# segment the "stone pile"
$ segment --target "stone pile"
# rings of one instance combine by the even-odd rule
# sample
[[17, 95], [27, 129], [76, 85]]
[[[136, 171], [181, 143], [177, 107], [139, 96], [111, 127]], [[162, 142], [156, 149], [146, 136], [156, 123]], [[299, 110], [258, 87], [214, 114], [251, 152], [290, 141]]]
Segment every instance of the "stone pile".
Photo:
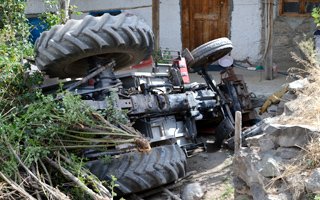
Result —
[[[261, 126], [262, 134], [247, 138], [246, 141], [247, 147], [242, 147], [240, 151], [235, 153], [233, 164], [233, 180], [235, 191], [235, 200], [242, 200], [250, 199], [259, 200], [285, 200], [308, 199], [315, 194], [320, 193], [320, 168], [295, 173], [285, 174], [288, 167], [294, 165], [304, 152], [303, 149], [309, 142], [311, 138], [314, 138], [320, 134], [316, 128], [304, 125], [279, 125], [277, 117], [265, 119]], [[283, 98], [277, 108], [277, 114], [290, 115], [290, 109], [285, 102], [295, 98], [295, 94], [290, 90]]]

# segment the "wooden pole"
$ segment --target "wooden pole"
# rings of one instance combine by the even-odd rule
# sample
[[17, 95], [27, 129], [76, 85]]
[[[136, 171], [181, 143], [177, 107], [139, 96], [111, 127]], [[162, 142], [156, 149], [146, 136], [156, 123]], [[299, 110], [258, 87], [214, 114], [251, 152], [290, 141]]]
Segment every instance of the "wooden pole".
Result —
[[160, 0], [152, 0], [152, 27], [155, 38], [155, 51], [158, 51], [160, 48], [160, 39], [159, 32], [160, 10]]
[[237, 111], [235, 115], [235, 134], [234, 138], [235, 144], [234, 150], [235, 154], [238, 154], [240, 151], [242, 144], [241, 132], [242, 126], [242, 115], [240, 111]]
[[272, 46], [273, 40], [273, 22], [274, 4], [274, 0], [268, 0], [266, 6], [267, 7], [266, 12], [266, 29], [267, 27], [266, 36], [267, 40], [266, 47], [265, 64], [265, 76], [266, 80], [272, 80], [273, 78], [273, 44]]
[[61, 12], [64, 12], [64, 14], [60, 16], [63, 18], [61, 19], [63, 23], [66, 23], [70, 18], [69, 8], [70, 4], [70, 0], [60, 0], [60, 8]]

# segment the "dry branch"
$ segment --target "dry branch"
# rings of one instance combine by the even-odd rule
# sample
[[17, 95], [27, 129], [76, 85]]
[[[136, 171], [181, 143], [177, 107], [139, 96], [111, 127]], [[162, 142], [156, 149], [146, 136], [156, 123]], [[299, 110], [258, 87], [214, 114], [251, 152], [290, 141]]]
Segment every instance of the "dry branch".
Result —
[[[95, 183], [94, 184], [97, 188], [102, 196], [106, 196], [107, 197], [112, 198], [112, 196], [107, 188], [102, 184], [100, 180], [96, 179], [92, 179], [91, 181]], [[94, 176], [89, 170], [85, 169], [81, 169], [81, 171], [82, 175], [83, 175], [87, 177]], [[71, 160], [66, 157], [62, 155], [59, 155], [63, 161], [67, 163], [68, 164], [72, 164]]]
[[12, 188], [20, 193], [27, 198], [31, 200], [37, 200], [33, 197], [27, 192], [17, 184], [9, 178], [5, 176], [1, 171], [0, 174], [1, 178], [9, 184]]
[[44, 159], [52, 166], [62, 173], [65, 177], [72, 181], [77, 185], [91, 197], [96, 200], [110, 200], [110, 198], [106, 196], [101, 196], [93, 191], [89, 188], [76, 177], [70, 172], [64, 168], [54, 161], [49, 158]]
[[13, 155], [17, 160], [19, 163], [32, 178], [37, 181], [40, 186], [41, 184], [41, 188], [42, 187], [57, 199], [63, 199], [65, 200], [70, 199], [70, 198], [58, 190], [43, 182], [34, 174], [32, 173], [28, 167], [24, 164], [16, 153], [15, 151], [9, 143], [7, 143], [7, 145], [9, 149]]

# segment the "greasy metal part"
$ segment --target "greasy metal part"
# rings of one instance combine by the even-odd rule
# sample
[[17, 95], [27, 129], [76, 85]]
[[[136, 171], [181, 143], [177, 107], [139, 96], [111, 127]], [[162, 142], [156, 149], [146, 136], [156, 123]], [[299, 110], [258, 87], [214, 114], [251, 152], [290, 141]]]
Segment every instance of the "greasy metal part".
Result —
[[221, 146], [221, 145], [223, 141], [224, 140], [232, 136], [234, 133], [235, 128], [233, 123], [231, 122], [229, 118], [225, 118], [218, 126], [215, 131], [215, 137], [216, 139], [215, 144], [219, 145], [217, 146]]
[[228, 100], [230, 106], [234, 114], [237, 111], [241, 111], [243, 116], [242, 120], [245, 124], [246, 122], [250, 123], [256, 119], [257, 119], [256, 113], [253, 106], [251, 102], [251, 93], [249, 93], [247, 86], [243, 79], [242, 75], [235, 74], [234, 69], [233, 67], [230, 67], [220, 73], [221, 75], [221, 82], [219, 86]]
[[220, 90], [220, 89], [213, 84], [212, 79], [205, 68], [202, 68], [200, 72], [199, 72], [202, 76], [206, 82], [209, 88], [213, 91], [214, 91], [218, 94], [220, 102], [219, 102], [222, 109], [222, 110], [224, 117], [230, 118], [229, 119], [234, 125], [234, 118], [231, 112], [227, 101], [224, 95]]
[[193, 61], [194, 59], [193, 55], [191, 53], [188, 48], [185, 48], [182, 52], [182, 56], [185, 57], [186, 61], [189, 63]]
[[197, 106], [196, 105], [195, 99], [190, 98], [188, 93], [182, 94], [159, 95], [145, 94], [147, 95], [140, 94], [131, 96], [132, 106], [132, 108], [130, 112], [130, 115], [144, 114], [159, 114], [164, 113], [166, 114], [170, 112], [170, 113], [174, 113], [178, 112], [187, 111], [193, 107]]
[[77, 87], [85, 83], [90, 79], [96, 76], [104, 71], [108, 68], [113, 68], [115, 65], [116, 64], [115, 61], [112, 61], [107, 64], [103, 65], [98, 65], [98, 68], [94, 71], [83, 78], [79, 81], [71, 85], [67, 90], [68, 91], [74, 90]]

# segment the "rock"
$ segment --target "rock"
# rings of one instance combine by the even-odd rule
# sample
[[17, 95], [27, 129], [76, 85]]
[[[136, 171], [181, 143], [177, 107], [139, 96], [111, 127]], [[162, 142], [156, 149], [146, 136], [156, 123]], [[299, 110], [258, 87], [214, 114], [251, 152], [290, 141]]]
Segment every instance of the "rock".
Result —
[[284, 104], [284, 114], [285, 116], [289, 116], [293, 114], [294, 110], [295, 109], [291, 106], [290, 102], [288, 102]]
[[[240, 193], [244, 193], [253, 197], [253, 199], [265, 199], [266, 192], [263, 187], [266, 182], [266, 178], [257, 171], [260, 169], [261, 158], [259, 152], [260, 152], [259, 148], [243, 148], [238, 155], [234, 157], [233, 162], [233, 177], [237, 177], [234, 180], [235, 191]], [[249, 191], [248, 188], [246, 188], [249, 187]]]
[[285, 147], [292, 147], [301, 146], [301, 147], [307, 144], [312, 136], [316, 135], [316, 129], [312, 127], [308, 126], [296, 125], [284, 125], [274, 124], [270, 124], [264, 129], [265, 135], [265, 137], [263, 137], [259, 140], [263, 140], [267, 138], [268, 138], [272, 140], [276, 146]]
[[256, 184], [252, 184], [251, 189], [252, 195], [254, 200], [267, 200], [266, 195], [267, 197], [267, 194], [264, 188], [261, 184], [257, 183]]
[[293, 147], [289, 148], [285, 147], [279, 147], [276, 151], [276, 156], [279, 156], [280, 158], [288, 160], [296, 157], [300, 154], [301, 150], [298, 148]]
[[284, 102], [282, 99], [278, 105], [276, 115], [280, 115], [284, 113], [285, 100]]
[[309, 191], [313, 193], [320, 193], [320, 168], [316, 168], [318, 169], [313, 170], [310, 176], [306, 179], [305, 184], [307, 191]]
[[278, 107], [277, 105], [272, 105], [268, 108], [268, 112], [272, 117], [276, 116]]
[[283, 95], [282, 100], [283, 101], [287, 102], [290, 101], [295, 100], [297, 97], [297, 95], [293, 92], [290, 91], [288, 92], [287, 93]]
[[262, 167], [261, 168], [259, 171], [259, 173], [265, 177], [270, 178], [275, 177], [281, 175], [280, 171], [280, 167], [276, 161], [276, 160], [270, 157], [270, 158], [263, 160], [261, 164]]
[[294, 93], [290, 91], [283, 95], [283, 98], [282, 96], [281, 100], [278, 105], [277, 109], [277, 113], [275, 114], [280, 115], [284, 113], [285, 113], [286, 116], [291, 115], [294, 109], [290, 107], [291, 106], [287, 104], [287, 103], [297, 98], [297, 95]]
[[263, 135], [256, 135], [258, 136], [254, 136], [247, 138], [246, 137], [246, 142], [249, 147], [259, 147], [259, 140], [262, 136], [263, 138]]
[[252, 197], [248, 195], [240, 194], [242, 195], [237, 195], [234, 200], [252, 200]]
[[302, 79], [298, 80], [297, 80], [290, 83], [289, 84], [289, 90], [300, 90], [304, 88], [305, 86], [309, 84], [309, 80], [308, 82], [307, 78]]
[[292, 198], [290, 194], [285, 193], [281, 193], [279, 194], [271, 194], [267, 196], [267, 199], [270, 200], [291, 200]]
[[241, 178], [237, 177], [233, 177], [233, 185], [236, 193], [241, 194], [251, 194], [250, 192], [250, 188], [248, 186]]
[[268, 138], [260, 138], [258, 141], [260, 148], [261, 151], [263, 152], [271, 150], [275, 148], [275, 145], [272, 139]]
[[187, 185], [184, 187], [182, 192], [182, 196], [181, 196], [183, 200], [199, 200], [203, 197], [204, 193], [200, 184], [196, 182], [197, 183], [191, 183]]

